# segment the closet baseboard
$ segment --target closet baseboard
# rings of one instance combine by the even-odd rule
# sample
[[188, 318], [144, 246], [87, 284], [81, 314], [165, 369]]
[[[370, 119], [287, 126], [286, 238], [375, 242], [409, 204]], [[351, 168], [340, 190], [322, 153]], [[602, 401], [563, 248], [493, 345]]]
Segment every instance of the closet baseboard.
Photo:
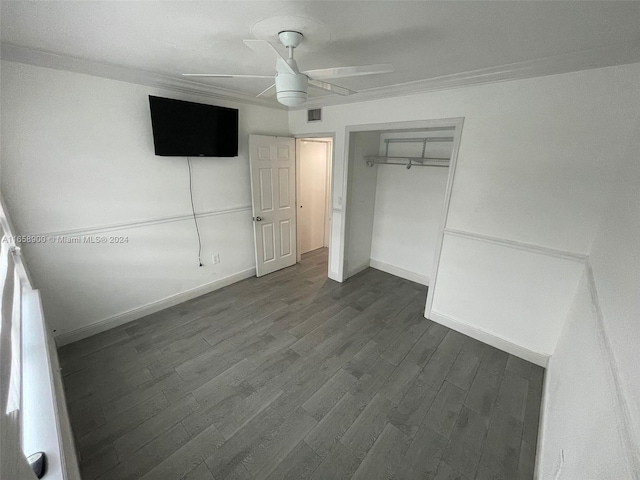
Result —
[[371, 259], [369, 263], [371, 267], [385, 272], [405, 279], [411, 281], [427, 286], [429, 286], [429, 277], [425, 275], [420, 274], [383, 262], [377, 260]]

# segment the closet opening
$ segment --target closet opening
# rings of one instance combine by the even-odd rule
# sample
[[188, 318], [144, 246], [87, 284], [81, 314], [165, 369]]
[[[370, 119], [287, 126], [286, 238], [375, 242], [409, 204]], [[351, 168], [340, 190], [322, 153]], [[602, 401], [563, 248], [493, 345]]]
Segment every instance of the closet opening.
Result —
[[331, 210], [331, 179], [333, 151], [333, 137], [306, 137], [304, 138], [296, 138], [296, 193], [297, 229], [297, 261], [301, 261], [303, 254], [316, 255], [328, 258], [328, 253], [330, 234]]
[[348, 127], [346, 139], [347, 163], [346, 167], [342, 277], [343, 281], [369, 267], [427, 286], [426, 315], [430, 314], [430, 303], [436, 278], [462, 126], [462, 118], [430, 121]]

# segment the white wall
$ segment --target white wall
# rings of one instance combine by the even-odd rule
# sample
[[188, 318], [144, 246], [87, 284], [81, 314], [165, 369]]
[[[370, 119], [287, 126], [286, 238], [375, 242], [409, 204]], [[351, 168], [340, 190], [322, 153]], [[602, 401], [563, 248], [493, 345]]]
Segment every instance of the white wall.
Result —
[[[504, 342], [497, 346], [537, 364], [545, 365], [547, 357], [552, 355], [584, 266], [580, 261], [553, 257], [544, 253], [522, 250], [514, 247], [457, 235], [445, 235], [441, 257], [441, 266], [434, 296], [433, 311], [435, 321], [458, 321], [468, 317], [472, 310], [476, 331], [462, 331], [482, 340], [489, 335]], [[510, 349], [509, 344], [524, 347], [518, 351]], [[453, 324], [453, 328], [460, 330], [459, 325]]]
[[[640, 152], [640, 96], [636, 96], [630, 103], [636, 114], [625, 118], [636, 135], [621, 141], [622, 158], [609, 158], [610, 169], [616, 174], [589, 257], [588, 268], [574, 299], [570, 315], [547, 371], [546, 401], [543, 416], [543, 438], [539, 458], [540, 478], [554, 478], [560, 451], [564, 451], [566, 463], [561, 479], [597, 479], [601, 478], [640, 479], [640, 378], [637, 373], [640, 362], [640, 298], [637, 293], [640, 282]], [[635, 90], [640, 90], [640, 78], [637, 78]]]
[[588, 276], [584, 270], [583, 274], [558, 345], [546, 371], [542, 421], [542, 434], [538, 451], [538, 479], [589, 480], [608, 479], [625, 480], [634, 478], [630, 469], [630, 463], [622, 441], [621, 420], [609, 363], [602, 339], [596, 311], [592, 302]]
[[[2, 190], [19, 234], [73, 233], [128, 237], [128, 243], [119, 245], [64, 245], [51, 243], [25, 247], [27, 260], [41, 294], [48, 325], [69, 341], [70, 332], [93, 333], [112, 324], [109, 320], [123, 321], [141, 314], [140, 307], [170, 299], [192, 290], [201, 293], [227, 279], [250, 274], [255, 265], [251, 217], [248, 154], [248, 134], [253, 133], [286, 135], [288, 128], [286, 111], [191, 96], [96, 77], [3, 61], [1, 70], [2, 142]], [[192, 158], [194, 201], [203, 242], [203, 268], [198, 267], [197, 242], [191, 211], [186, 158], [154, 156], [148, 102], [148, 94], [239, 108], [239, 156], [235, 158]], [[212, 267], [211, 253], [220, 253], [221, 263]]]
[[[640, 150], [640, 122], [638, 116], [629, 120], [639, 134], [627, 144], [627, 154], [618, 163], [616, 180], [590, 255], [593, 276], [589, 277], [591, 292], [589, 296], [579, 291], [574, 301], [574, 309], [580, 311], [570, 318], [549, 368], [549, 396], [544, 415], [545, 440], [540, 459], [541, 472], [551, 472], [559, 449], [570, 450], [572, 463], [567, 462], [565, 478], [640, 478], [640, 460], [636, 454], [640, 449], [640, 380], [638, 376], [640, 333], [640, 303], [637, 292], [640, 278], [640, 164], [638, 157]], [[640, 113], [640, 99], [636, 99], [636, 109]]]
[[[635, 138], [627, 144], [627, 153], [618, 171], [618, 175], [612, 191], [612, 198], [604, 214], [590, 257], [603, 319], [604, 332], [611, 350], [630, 423], [629, 431], [633, 433], [632, 440], [635, 444], [636, 452], [640, 451], [640, 293], [640, 94], [636, 99], [636, 117], [629, 120], [635, 131]], [[640, 476], [640, 458], [636, 457], [638, 461], [636, 467]], [[638, 82], [640, 92], [640, 78]]]
[[[378, 165], [375, 210], [371, 253], [372, 265], [428, 286], [432, 271], [434, 255], [436, 249], [437, 237], [442, 215], [449, 169], [441, 167], [423, 167], [415, 166], [408, 170], [400, 165]], [[385, 133], [381, 135], [380, 155], [386, 154], [384, 140], [390, 138], [453, 137], [453, 131], [423, 131]], [[422, 157], [422, 143], [391, 143], [389, 149], [389, 156], [403, 156]], [[424, 156], [446, 158], [451, 156], [452, 142], [429, 142]]]
[[366, 155], [375, 155], [378, 151], [380, 140], [380, 132], [358, 132], [351, 135], [349, 162], [349, 194], [347, 198], [347, 219], [345, 252], [347, 277], [352, 275], [369, 266], [371, 255], [372, 237], [376, 197], [377, 167], [367, 167], [365, 159]]
[[[629, 139], [637, 133], [629, 120], [635, 118], [640, 64], [635, 64], [472, 87], [323, 108], [323, 122], [307, 124], [304, 110], [290, 113], [290, 129], [293, 134], [336, 131], [334, 185], [344, 185], [346, 126], [418, 120], [465, 117], [446, 228], [471, 235], [467, 242], [458, 242], [447, 258], [452, 259], [471, 250], [481, 237], [496, 239], [503, 249], [510, 249], [509, 243], [516, 243], [521, 247], [516, 254], [527, 255], [527, 249], [550, 257], [553, 267], [539, 273], [542, 279], [553, 279], [564, 251], [576, 258], [589, 253], [615, 177], [611, 162], [625, 154]], [[474, 307], [482, 300], [476, 290], [458, 290], [455, 295], [436, 288], [434, 301], [441, 308], [451, 312], [453, 300], [468, 307], [457, 311], [454, 323], [478, 330], [486, 330], [485, 316], [479, 317]], [[492, 305], [493, 314], [508, 321], [495, 326], [497, 330], [517, 330], [540, 321], [533, 313], [514, 305], [510, 311], [504, 305]], [[563, 320], [568, 312], [550, 297], [538, 296], [543, 316]], [[555, 346], [560, 328], [554, 328], [540, 344], [523, 337], [520, 348], [544, 355], [539, 345]], [[528, 272], [520, 271], [512, 281], [519, 296], [536, 295], [529, 290]], [[469, 282], [473, 284], [501, 284], [500, 271], [483, 271]], [[445, 260], [439, 265], [440, 273], [453, 276], [451, 285], [456, 285], [457, 264]], [[567, 298], [572, 298], [577, 283], [574, 273], [569, 273], [562, 281]], [[334, 215], [332, 236], [335, 241], [343, 227], [340, 215]], [[334, 206], [347, 190], [334, 190]], [[335, 269], [339, 261], [332, 257], [339, 248], [332, 248], [331, 268]]]

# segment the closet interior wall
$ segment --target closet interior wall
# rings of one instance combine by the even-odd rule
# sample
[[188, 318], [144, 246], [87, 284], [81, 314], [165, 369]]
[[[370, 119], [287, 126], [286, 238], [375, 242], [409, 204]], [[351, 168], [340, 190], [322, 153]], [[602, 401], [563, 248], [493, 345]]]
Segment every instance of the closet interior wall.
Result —
[[352, 276], [370, 266], [377, 184], [378, 166], [369, 167], [366, 162], [365, 156], [377, 153], [380, 142], [380, 132], [357, 132], [351, 133], [349, 145], [347, 198], [346, 203], [347, 220], [345, 235], [345, 279]]
[[365, 268], [370, 266], [425, 285], [429, 284], [436, 247], [438, 229], [442, 214], [449, 168], [414, 165], [409, 169], [402, 165], [367, 164], [366, 157], [370, 155], [386, 155], [397, 157], [429, 157], [450, 158], [453, 141], [427, 142], [423, 153], [423, 143], [394, 141], [387, 146], [385, 140], [393, 140], [423, 138], [452, 138], [455, 130], [421, 129], [351, 133], [350, 142], [347, 211], [347, 232], [345, 254], [346, 277], [351, 276]]

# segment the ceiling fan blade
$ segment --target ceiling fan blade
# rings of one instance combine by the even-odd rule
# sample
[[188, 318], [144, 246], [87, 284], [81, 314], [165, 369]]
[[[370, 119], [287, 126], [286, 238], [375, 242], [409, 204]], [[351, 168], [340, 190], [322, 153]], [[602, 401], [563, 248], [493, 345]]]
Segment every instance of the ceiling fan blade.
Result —
[[378, 64], [358, 66], [337, 67], [333, 67], [321, 69], [311, 70], [303, 72], [311, 78], [315, 79], [336, 78], [378, 74], [394, 72], [393, 64], [386, 64]]
[[[278, 60], [277, 63], [278, 71], [283, 71], [281, 72], [294, 74], [298, 73], [287, 63], [287, 58], [283, 55], [269, 42], [265, 40], [251, 39], [243, 40], [244, 44], [252, 50], [260, 55], [266, 56], [269, 55], [273, 56], [275, 54]], [[284, 70], [280, 70], [281, 67]]]
[[355, 91], [342, 87], [326, 82], [318, 80], [313, 79], [309, 79], [309, 85], [335, 93], [345, 96], [357, 93]]
[[271, 96], [276, 93], [276, 91], [275, 87], [276, 87], [275, 83], [257, 95], [256, 97], [267, 96]]
[[273, 75], [253, 75], [237, 74], [239, 75], [233, 74], [219, 74], [197, 73], [183, 73], [182, 76], [199, 77], [227, 78], [273, 78]]

